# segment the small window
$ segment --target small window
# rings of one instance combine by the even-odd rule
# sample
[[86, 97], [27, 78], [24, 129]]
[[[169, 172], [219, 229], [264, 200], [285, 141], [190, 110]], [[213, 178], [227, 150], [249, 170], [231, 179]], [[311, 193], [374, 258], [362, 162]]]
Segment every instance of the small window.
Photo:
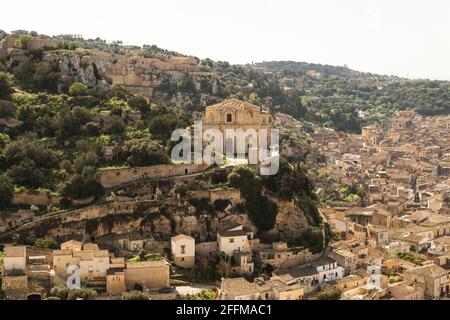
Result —
[[234, 238], [230, 238], [229, 241], [229, 243], [234, 243]]
[[185, 245], [181, 245], [181, 254], [185, 254], [186, 253], [185, 250]]
[[232, 114], [227, 114], [227, 123], [228, 123], [232, 122]]

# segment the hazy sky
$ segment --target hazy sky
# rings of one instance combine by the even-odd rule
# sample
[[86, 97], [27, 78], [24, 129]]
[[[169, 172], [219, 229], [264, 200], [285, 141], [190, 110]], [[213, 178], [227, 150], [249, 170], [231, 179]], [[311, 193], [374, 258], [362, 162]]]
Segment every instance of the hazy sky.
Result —
[[392, 74], [414, 78], [450, 79], [450, 1], [446, 0], [246, 0], [124, 0], [79, 0], [75, 1], [29, 0], [2, 1], [1, 10], [0, 28], [8, 32], [18, 29], [34, 30], [40, 33], [51, 35], [66, 33], [82, 34], [86, 38], [100, 37], [109, 41], [120, 40], [128, 44], [156, 44], [160, 47], [203, 58], [240, 63], [275, 60], [291, 60], [338, 65], [346, 64], [353, 69], [385, 74]]

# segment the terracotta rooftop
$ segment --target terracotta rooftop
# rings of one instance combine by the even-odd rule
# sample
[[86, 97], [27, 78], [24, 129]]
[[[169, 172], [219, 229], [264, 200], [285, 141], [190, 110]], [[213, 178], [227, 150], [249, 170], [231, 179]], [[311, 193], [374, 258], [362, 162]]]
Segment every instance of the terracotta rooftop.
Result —
[[222, 281], [221, 289], [226, 291], [232, 293], [237, 296], [247, 295], [260, 293], [260, 292], [264, 291], [264, 288], [257, 284], [249, 282], [245, 279], [241, 277], [239, 278], [223, 278]]

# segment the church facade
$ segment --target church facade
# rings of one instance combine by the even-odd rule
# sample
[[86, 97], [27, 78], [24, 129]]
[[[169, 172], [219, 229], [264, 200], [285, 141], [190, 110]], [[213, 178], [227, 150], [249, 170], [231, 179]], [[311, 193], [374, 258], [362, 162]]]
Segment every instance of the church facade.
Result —
[[[232, 137], [226, 135], [226, 129], [233, 129], [235, 133], [238, 130], [243, 130], [244, 134], [248, 130], [253, 129], [258, 136], [258, 145], [260, 145], [259, 138], [259, 131], [266, 128], [268, 136], [268, 145], [270, 142], [270, 120], [269, 113], [261, 108], [255, 105], [235, 99], [229, 99], [222, 102], [206, 107], [206, 109], [202, 119], [202, 131], [204, 132], [209, 129], [217, 129], [221, 131], [224, 139], [223, 143], [224, 149], [229, 147], [233, 142], [235, 153], [236, 151], [236, 136]], [[251, 147], [251, 140], [247, 135], [245, 143], [246, 153]]]

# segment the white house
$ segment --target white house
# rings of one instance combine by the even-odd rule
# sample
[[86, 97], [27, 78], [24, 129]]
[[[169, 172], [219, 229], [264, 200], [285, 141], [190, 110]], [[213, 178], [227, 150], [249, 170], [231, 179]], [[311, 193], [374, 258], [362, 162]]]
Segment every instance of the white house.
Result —
[[185, 268], [193, 268], [195, 265], [195, 239], [187, 235], [180, 234], [171, 238], [171, 250], [174, 261], [176, 265]]
[[324, 282], [330, 282], [328, 281], [338, 280], [342, 278], [344, 274], [344, 267], [338, 266], [336, 261], [329, 257], [323, 257], [311, 263], [312, 266], [315, 267], [319, 275], [318, 279], [320, 285]]
[[243, 226], [237, 223], [226, 223], [217, 233], [217, 238], [218, 248], [219, 252], [222, 252], [229, 256], [233, 256], [234, 252], [246, 251], [250, 251], [249, 238], [251, 239], [253, 236], [252, 232], [249, 232], [243, 229]]

